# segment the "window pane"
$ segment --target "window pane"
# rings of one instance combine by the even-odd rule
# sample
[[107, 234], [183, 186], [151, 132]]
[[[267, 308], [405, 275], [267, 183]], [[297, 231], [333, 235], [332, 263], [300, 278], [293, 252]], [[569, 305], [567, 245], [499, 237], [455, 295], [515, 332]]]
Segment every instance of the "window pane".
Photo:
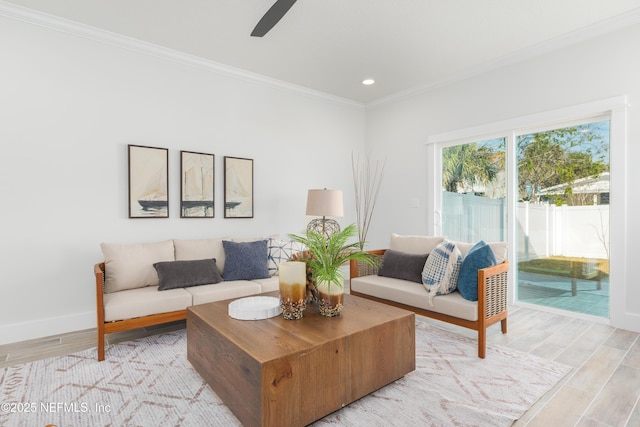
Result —
[[516, 151], [519, 201], [516, 212], [517, 219], [518, 301], [604, 317], [609, 316], [609, 178], [610, 174], [609, 151], [609, 121], [602, 121], [518, 136]]
[[488, 241], [505, 241], [506, 208], [505, 139], [500, 138], [447, 147], [442, 149], [442, 233], [450, 239], [467, 242]]

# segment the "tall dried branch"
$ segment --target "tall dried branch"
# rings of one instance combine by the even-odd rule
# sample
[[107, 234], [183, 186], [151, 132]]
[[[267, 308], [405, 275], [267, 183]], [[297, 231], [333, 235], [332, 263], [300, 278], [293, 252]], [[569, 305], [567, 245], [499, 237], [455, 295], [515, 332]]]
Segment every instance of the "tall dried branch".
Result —
[[379, 161], [375, 161], [375, 167], [372, 168], [372, 163], [371, 156], [368, 154], [362, 163], [359, 156], [356, 158], [352, 152], [352, 165], [355, 193], [356, 215], [356, 220], [358, 227], [359, 246], [363, 251], [375, 207], [381, 184], [385, 166], [386, 160], [380, 165]]

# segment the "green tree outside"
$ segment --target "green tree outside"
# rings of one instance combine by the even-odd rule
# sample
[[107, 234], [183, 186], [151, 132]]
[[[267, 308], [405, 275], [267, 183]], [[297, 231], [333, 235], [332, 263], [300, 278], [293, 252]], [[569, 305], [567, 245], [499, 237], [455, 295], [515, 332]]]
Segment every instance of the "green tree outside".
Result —
[[442, 157], [443, 161], [443, 185], [446, 191], [452, 192], [456, 192], [463, 187], [471, 187], [477, 183], [486, 184], [494, 180], [500, 167], [499, 162], [504, 162], [504, 158], [502, 154], [496, 151], [487, 145], [481, 145], [477, 143], [470, 143], [468, 144], [458, 145], [444, 148]]
[[[603, 137], [589, 128], [582, 126], [575, 126], [519, 136], [517, 142], [518, 187], [520, 200], [540, 202], [539, 190], [561, 184], [568, 184], [580, 178], [596, 176], [609, 169], [607, 158], [608, 150], [608, 145], [603, 143]], [[567, 185], [563, 195], [552, 195], [549, 201], [558, 205], [565, 204], [585, 204], [585, 199], [572, 194], [572, 185]]]
[[[596, 176], [609, 170], [608, 149], [601, 132], [596, 132], [597, 128], [605, 123], [608, 129], [608, 121], [586, 125], [569, 127], [518, 136], [516, 143], [516, 159], [518, 171], [518, 184], [519, 200], [541, 202], [539, 190], [561, 184], [568, 184], [578, 179]], [[442, 183], [445, 191], [454, 192], [471, 188], [476, 184], [487, 184], [495, 179], [499, 171], [505, 169], [504, 140], [490, 140], [485, 142], [463, 144], [444, 148], [442, 156]], [[567, 185], [564, 194], [551, 195], [547, 200], [556, 204], [584, 205], [590, 202], [588, 198], [573, 194], [571, 185]]]

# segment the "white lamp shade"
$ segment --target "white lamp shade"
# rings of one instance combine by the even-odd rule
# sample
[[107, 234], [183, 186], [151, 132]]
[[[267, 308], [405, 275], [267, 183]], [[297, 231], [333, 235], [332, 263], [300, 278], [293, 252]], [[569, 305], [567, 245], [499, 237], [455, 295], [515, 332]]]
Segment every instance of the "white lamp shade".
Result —
[[306, 214], [314, 216], [323, 216], [341, 217], [344, 215], [343, 206], [343, 193], [341, 190], [319, 189], [310, 189], [308, 192]]

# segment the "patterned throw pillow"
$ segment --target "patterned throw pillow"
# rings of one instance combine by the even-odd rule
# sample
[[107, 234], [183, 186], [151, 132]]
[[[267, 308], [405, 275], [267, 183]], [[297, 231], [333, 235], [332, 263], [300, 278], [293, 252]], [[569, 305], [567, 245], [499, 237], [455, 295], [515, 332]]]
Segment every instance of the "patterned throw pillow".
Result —
[[268, 238], [268, 269], [271, 276], [278, 275], [278, 268], [280, 263], [290, 260], [293, 255], [306, 249], [303, 244], [289, 240], [284, 240], [273, 238]]
[[429, 255], [426, 261], [422, 274], [422, 282], [427, 291], [429, 299], [429, 304], [433, 306], [433, 298], [437, 295], [443, 295], [453, 292], [456, 288], [458, 276], [462, 260], [460, 253], [455, 244], [450, 241], [446, 240], [436, 246], [436, 247]]

